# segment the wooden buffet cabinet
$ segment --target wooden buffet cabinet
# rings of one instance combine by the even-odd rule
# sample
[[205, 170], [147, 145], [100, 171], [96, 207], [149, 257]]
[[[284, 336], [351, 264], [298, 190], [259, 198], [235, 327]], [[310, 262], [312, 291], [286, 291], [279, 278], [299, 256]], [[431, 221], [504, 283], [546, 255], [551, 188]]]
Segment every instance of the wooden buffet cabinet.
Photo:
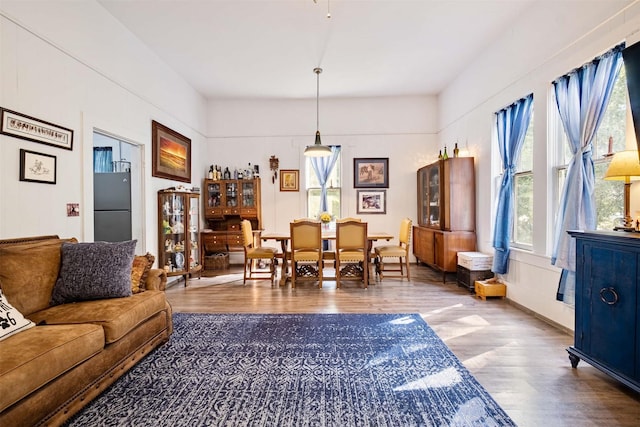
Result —
[[638, 308], [640, 303], [640, 234], [624, 232], [602, 232], [598, 231], [582, 232], [569, 231], [569, 234], [576, 239], [575, 316], [574, 346], [567, 348], [572, 367], [576, 368], [581, 359], [640, 393], [640, 312]]
[[441, 160], [421, 168], [417, 171], [418, 205], [418, 225], [413, 227], [413, 252], [418, 261], [443, 272], [443, 281], [447, 272], [456, 272], [457, 264], [457, 252], [476, 250], [475, 220], [475, 184], [474, 161], [473, 157], [459, 157]]
[[204, 214], [208, 227], [201, 233], [203, 250], [202, 256], [213, 253], [227, 253], [231, 251], [243, 251], [243, 244], [240, 224], [242, 220], [247, 219], [251, 221], [253, 230], [260, 230], [262, 221], [261, 216], [261, 182], [259, 177], [251, 179], [213, 180], [208, 179], [204, 180]]

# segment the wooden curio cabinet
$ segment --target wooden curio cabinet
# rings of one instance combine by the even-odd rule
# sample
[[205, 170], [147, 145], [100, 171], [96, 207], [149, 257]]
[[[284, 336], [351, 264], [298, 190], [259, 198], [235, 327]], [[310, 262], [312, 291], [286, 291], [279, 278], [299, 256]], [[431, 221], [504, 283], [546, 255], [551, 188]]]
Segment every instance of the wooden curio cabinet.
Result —
[[414, 254], [419, 261], [443, 272], [443, 280], [446, 272], [455, 272], [457, 264], [457, 252], [476, 250], [475, 222], [475, 184], [474, 161], [473, 157], [461, 157], [441, 160], [421, 168], [417, 171], [418, 205], [418, 225], [414, 226]]
[[165, 190], [159, 190], [158, 195], [158, 208], [159, 240], [158, 263], [159, 268], [164, 268], [168, 276], [184, 276], [186, 285], [188, 277], [200, 272], [202, 267], [200, 249], [200, 194], [196, 192]]
[[204, 184], [204, 209], [205, 217], [208, 227], [202, 234], [203, 256], [213, 253], [223, 253], [242, 250], [242, 238], [240, 224], [243, 219], [251, 220], [253, 230], [261, 230], [261, 182], [259, 177], [252, 179], [222, 180], [213, 180], [205, 179]]

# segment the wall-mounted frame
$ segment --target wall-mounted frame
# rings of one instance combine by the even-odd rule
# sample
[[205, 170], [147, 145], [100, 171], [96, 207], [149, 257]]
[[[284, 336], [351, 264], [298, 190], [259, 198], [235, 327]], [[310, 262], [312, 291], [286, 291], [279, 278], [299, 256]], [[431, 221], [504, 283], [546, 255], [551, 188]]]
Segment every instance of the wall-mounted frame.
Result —
[[357, 214], [386, 214], [386, 190], [357, 190]]
[[152, 176], [178, 181], [191, 183], [191, 140], [175, 131], [155, 121], [152, 121]]
[[66, 128], [26, 115], [0, 107], [0, 118], [1, 122], [0, 129], [0, 133], [31, 141], [40, 143], [65, 149], [72, 150], [73, 146], [73, 130]]
[[389, 158], [354, 158], [354, 188], [389, 188]]
[[280, 191], [299, 191], [299, 170], [290, 170], [280, 169]]
[[57, 161], [56, 156], [20, 149], [20, 181], [34, 182], [52, 184], [56, 184], [56, 165]]

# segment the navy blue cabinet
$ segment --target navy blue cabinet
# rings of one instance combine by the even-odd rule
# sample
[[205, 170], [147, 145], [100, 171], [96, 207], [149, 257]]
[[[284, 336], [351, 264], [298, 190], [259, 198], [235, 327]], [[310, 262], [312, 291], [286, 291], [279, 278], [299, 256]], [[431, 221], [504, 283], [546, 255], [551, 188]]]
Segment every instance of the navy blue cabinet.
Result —
[[568, 349], [570, 361], [573, 367], [577, 367], [579, 360], [583, 360], [615, 378], [640, 393], [640, 315], [638, 311], [640, 278], [640, 235], [634, 233], [614, 232], [569, 232], [576, 240], [576, 274], [575, 329], [574, 345]]

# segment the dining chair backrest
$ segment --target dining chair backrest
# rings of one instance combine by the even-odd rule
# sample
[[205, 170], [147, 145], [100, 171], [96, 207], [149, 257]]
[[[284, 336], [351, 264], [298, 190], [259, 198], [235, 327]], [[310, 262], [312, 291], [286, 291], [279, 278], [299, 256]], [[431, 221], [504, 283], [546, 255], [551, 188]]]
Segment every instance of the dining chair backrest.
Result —
[[321, 223], [318, 221], [313, 221], [302, 220], [298, 221], [295, 221], [290, 224], [291, 248], [292, 252], [300, 250], [316, 250], [320, 253], [322, 248]]
[[250, 221], [245, 219], [241, 223], [241, 228], [243, 240], [243, 246], [246, 248], [254, 246], [254, 238], [253, 233], [252, 226]]
[[363, 253], [366, 253], [368, 247], [367, 228], [367, 223], [359, 220], [355, 220], [351, 221], [341, 221], [336, 224], [336, 249], [338, 252], [348, 250], [346, 251], [362, 250]]
[[406, 247], [408, 249], [410, 243], [412, 227], [412, 220], [409, 218], [404, 218], [401, 223], [399, 237], [400, 246]]

